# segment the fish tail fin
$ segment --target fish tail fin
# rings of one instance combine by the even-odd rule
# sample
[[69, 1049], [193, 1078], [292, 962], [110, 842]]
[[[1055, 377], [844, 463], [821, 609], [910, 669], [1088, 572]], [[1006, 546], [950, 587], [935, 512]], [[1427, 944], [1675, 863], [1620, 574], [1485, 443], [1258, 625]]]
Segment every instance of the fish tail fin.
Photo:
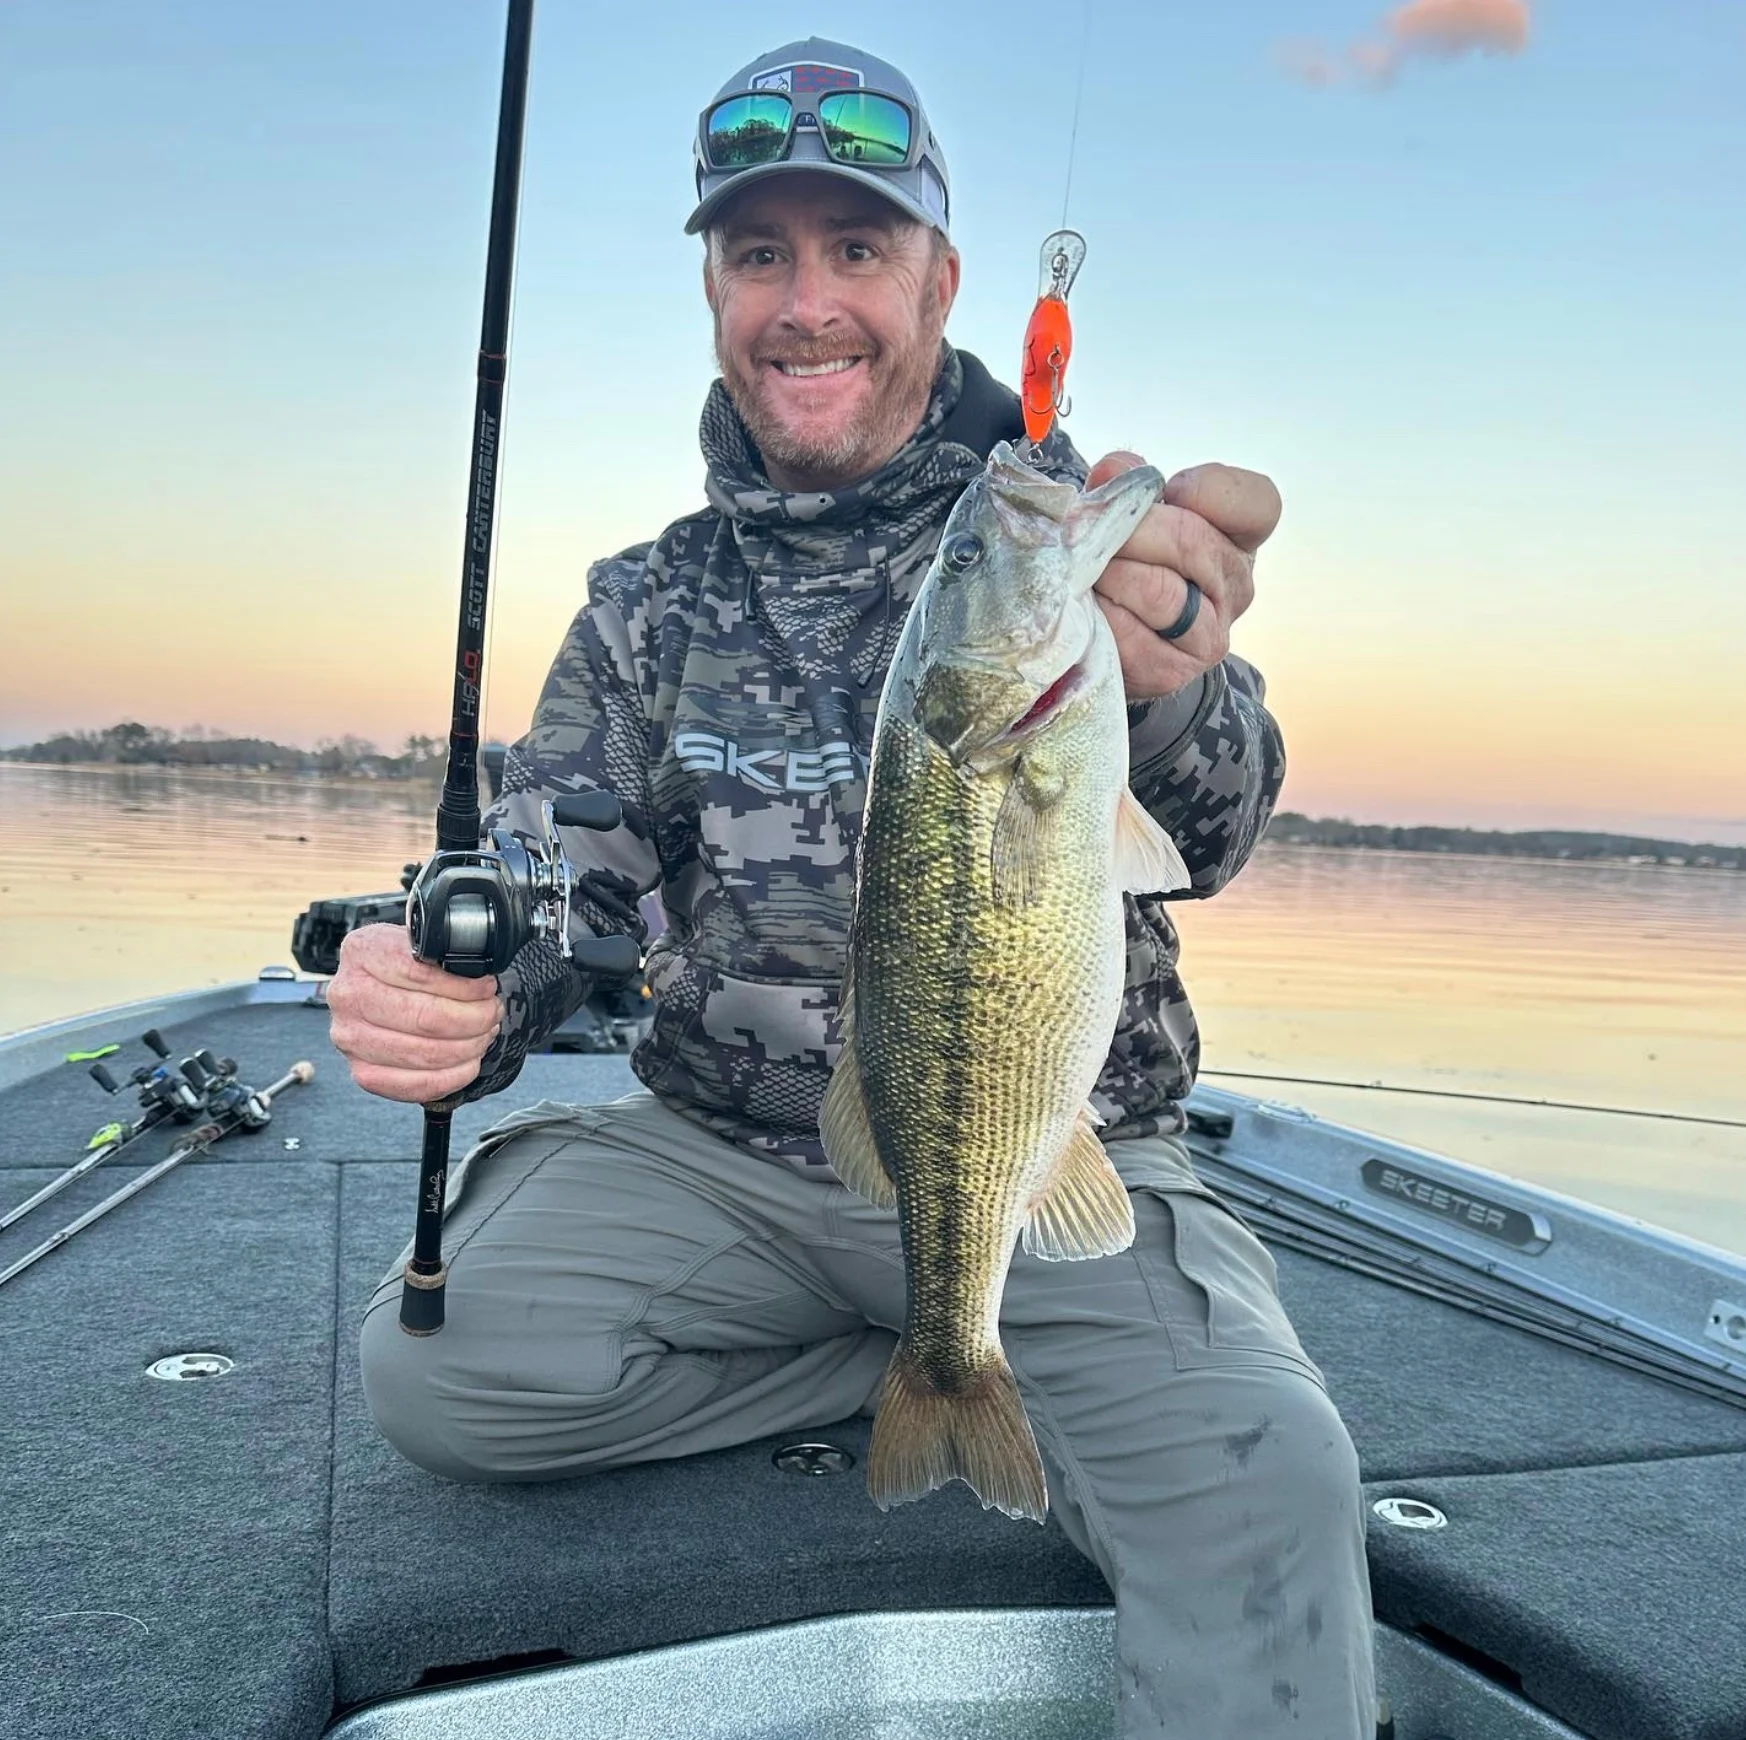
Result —
[[901, 1341], [889, 1365], [869, 1447], [867, 1475], [869, 1494], [882, 1510], [916, 1499], [956, 1478], [968, 1483], [986, 1507], [1042, 1522], [1047, 1514], [1046, 1479], [1036, 1444], [1010, 1365], [997, 1350], [991, 1363], [960, 1388], [947, 1392], [936, 1387]]

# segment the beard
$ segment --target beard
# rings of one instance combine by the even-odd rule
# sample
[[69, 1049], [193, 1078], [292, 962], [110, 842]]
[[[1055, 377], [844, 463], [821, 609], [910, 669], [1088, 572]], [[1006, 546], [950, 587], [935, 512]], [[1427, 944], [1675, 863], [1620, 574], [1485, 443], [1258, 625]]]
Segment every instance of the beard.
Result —
[[[715, 335], [716, 362], [726, 390], [763, 460], [772, 482], [783, 488], [830, 489], [868, 476], [882, 468], [907, 442], [925, 413], [940, 366], [944, 321], [935, 304], [923, 303], [914, 335], [900, 347], [877, 346], [862, 338], [847, 342], [841, 337], [810, 341], [796, 337], [776, 347], [760, 347], [754, 354], [749, 375], [723, 350], [719, 318]], [[774, 403], [768, 362], [776, 356], [795, 364], [819, 364], [853, 354], [864, 357], [870, 386], [855, 414], [833, 428], [793, 430]]]

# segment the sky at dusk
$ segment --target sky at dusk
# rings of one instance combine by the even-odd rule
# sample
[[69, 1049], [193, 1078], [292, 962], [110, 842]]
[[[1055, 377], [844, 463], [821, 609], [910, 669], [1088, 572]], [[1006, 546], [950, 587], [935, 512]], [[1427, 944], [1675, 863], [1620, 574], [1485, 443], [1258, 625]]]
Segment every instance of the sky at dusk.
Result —
[[[518, 736], [593, 561], [703, 504], [695, 425], [713, 368], [697, 241], [685, 236], [694, 119], [724, 77], [756, 52], [809, 33], [846, 38], [903, 66], [920, 88], [950, 164], [965, 282], [948, 335], [1013, 380], [1042, 237], [1060, 223], [1083, 22], [1087, 50], [1068, 219], [1085, 234], [1068, 430], [1088, 457], [1127, 445], [1168, 470], [1214, 458], [1271, 473], [1286, 503], [1234, 647], [1262, 667], [1289, 749], [1288, 807], [1381, 821], [1626, 827], [1690, 838], [1746, 840], [1746, 321], [1746, 9], [1736, 1], [1252, 0], [1241, 7], [1127, 0], [604, 6], [541, 0], [536, 19], [500, 514], [488, 732]], [[0, 34], [0, 328], [8, 415], [0, 419], [0, 743], [130, 718], [308, 741], [352, 731], [384, 743], [445, 727], [504, 9], [485, 0], [304, 0], [296, 7], [137, 0], [6, 0]]]

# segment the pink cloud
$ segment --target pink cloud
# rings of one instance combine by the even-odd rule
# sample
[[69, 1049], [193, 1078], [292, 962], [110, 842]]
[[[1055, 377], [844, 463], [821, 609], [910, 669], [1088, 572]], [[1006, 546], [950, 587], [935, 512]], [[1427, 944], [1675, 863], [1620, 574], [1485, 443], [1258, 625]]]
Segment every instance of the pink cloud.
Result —
[[1529, 31], [1529, 11], [1525, 0], [1410, 0], [1389, 15], [1384, 27], [1403, 50], [1421, 49], [1452, 56], [1470, 49], [1517, 54], [1525, 48]]
[[1368, 84], [1379, 86], [1391, 83], [1399, 67], [1403, 52], [1393, 44], [1361, 41], [1348, 47], [1346, 58], [1357, 77]]
[[1350, 78], [1375, 89], [1390, 84], [1409, 57], [1428, 54], [1448, 58], [1472, 51], [1513, 54], [1524, 51], [1530, 28], [1529, 0], [1407, 0], [1380, 21], [1381, 40], [1360, 40], [1338, 55], [1316, 41], [1300, 40], [1280, 45], [1275, 56], [1289, 76], [1314, 88], [1326, 88]]
[[1315, 88], [1323, 88], [1338, 82], [1342, 76], [1340, 66], [1321, 44], [1306, 40], [1292, 40], [1277, 44], [1274, 55], [1289, 76]]

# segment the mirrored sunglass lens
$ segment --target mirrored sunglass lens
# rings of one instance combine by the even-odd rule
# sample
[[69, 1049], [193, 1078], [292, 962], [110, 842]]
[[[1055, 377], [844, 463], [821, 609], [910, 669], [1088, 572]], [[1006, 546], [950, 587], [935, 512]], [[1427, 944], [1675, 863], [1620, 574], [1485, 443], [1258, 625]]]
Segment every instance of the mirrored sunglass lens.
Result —
[[901, 164], [907, 158], [911, 137], [910, 114], [895, 100], [870, 93], [843, 92], [830, 94], [819, 101], [817, 113], [826, 148], [837, 161], [884, 166]]
[[788, 97], [778, 94], [757, 94], [731, 98], [718, 105], [709, 115], [706, 138], [711, 165], [720, 170], [736, 169], [776, 160], [786, 143], [792, 112]]

